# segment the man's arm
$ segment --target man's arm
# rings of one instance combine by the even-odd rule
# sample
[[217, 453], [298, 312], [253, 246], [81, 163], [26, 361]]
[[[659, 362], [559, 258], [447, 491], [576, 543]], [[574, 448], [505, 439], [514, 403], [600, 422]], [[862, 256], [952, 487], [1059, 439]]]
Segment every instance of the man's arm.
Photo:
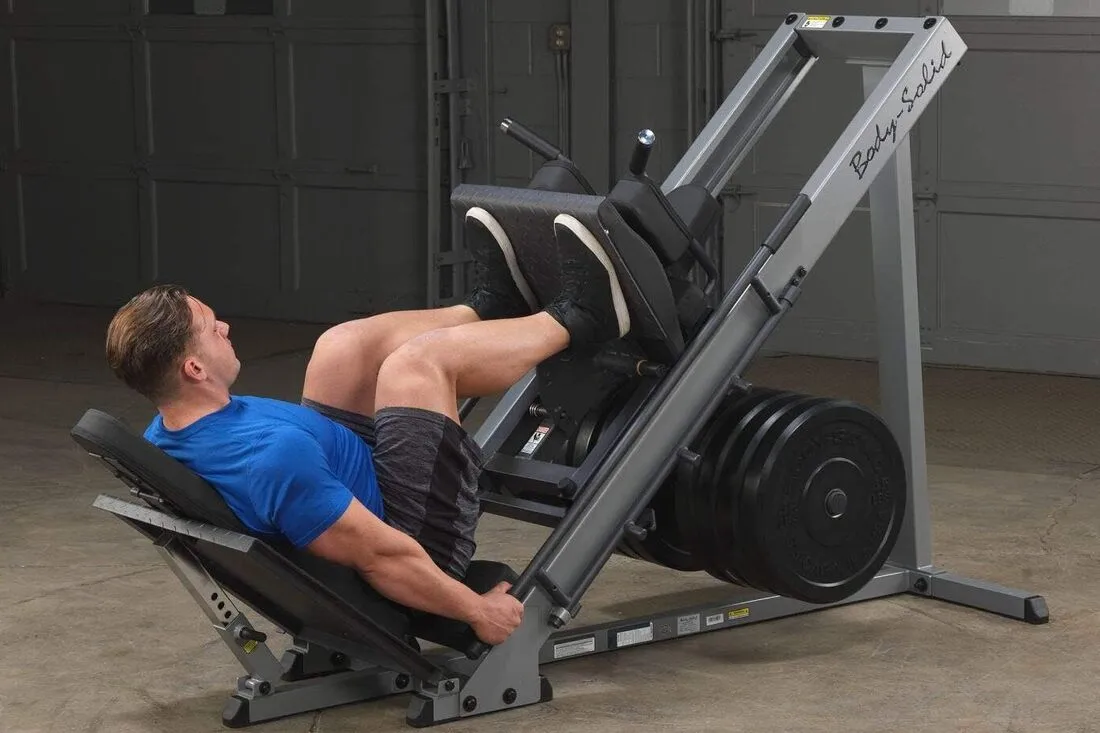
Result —
[[442, 571], [414, 539], [382, 521], [354, 499], [341, 517], [307, 546], [308, 550], [326, 559], [358, 570], [371, 586], [390, 599], [405, 606], [469, 623], [482, 641], [493, 644], [501, 643], [522, 621], [523, 607], [516, 599], [506, 594], [507, 585], [503, 583], [482, 597]]
[[256, 456], [252, 480], [257, 489], [252, 493], [260, 514], [268, 518], [290, 542], [330, 561], [356, 569], [379, 593], [402, 605], [469, 623], [480, 639], [491, 644], [501, 643], [520, 623], [524, 607], [508, 593], [506, 583], [481, 596], [444, 573], [416, 540], [383, 522], [366, 508], [333, 473], [319, 444], [304, 431], [284, 429], [267, 440]]

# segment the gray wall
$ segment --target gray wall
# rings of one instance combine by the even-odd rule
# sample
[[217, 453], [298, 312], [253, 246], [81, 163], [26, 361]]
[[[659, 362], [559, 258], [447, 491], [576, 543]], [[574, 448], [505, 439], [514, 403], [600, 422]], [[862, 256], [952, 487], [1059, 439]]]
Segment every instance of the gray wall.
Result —
[[[1100, 375], [1100, 311], [1092, 274], [1100, 267], [1100, 152], [1095, 123], [1100, 111], [1100, 19], [966, 16], [951, 16], [971, 50], [922, 119], [912, 138], [922, 332], [925, 362]], [[862, 96], [859, 67], [819, 63], [735, 180], [746, 193], [726, 219], [727, 264], [742, 263], [834, 141]], [[769, 344], [774, 349], [838, 356], [873, 357], [876, 353], [868, 213], [857, 209], [807, 281], [806, 294]], [[787, 11], [747, 0], [725, 0], [725, 25], [760, 34], [725, 46], [726, 79], [736, 79]], [[878, 14], [882, 2], [846, 0], [828, 3], [830, 13]], [[895, 14], [929, 14], [941, 9], [935, 0], [907, 0], [890, 4]], [[967, 0], [966, 11], [1008, 12], [1008, 3]]]
[[[564, 146], [598, 190], [605, 190], [625, 168], [636, 132], [645, 126], [655, 130], [660, 141], [648, 168], [655, 177], [667, 173], [688, 144], [685, 82], [687, 61], [685, 44], [686, 4], [680, 0], [514, 0], [463, 3], [464, 70], [478, 81], [465, 131], [473, 142], [474, 166], [467, 173], [467, 181], [493, 181], [505, 185], [524, 185], [542, 161], [495, 128], [504, 117], [515, 118], [556, 144]], [[568, 55], [572, 72], [565, 80], [569, 108], [564, 132], [557, 110], [561, 76], [556, 73], [557, 56], [548, 44], [553, 24], [570, 24], [573, 41]]]
[[[229, 314], [334, 320], [352, 313], [422, 305], [427, 267], [424, 243], [426, 118], [423, 4], [420, 0], [381, 3], [330, 0], [275, 1], [266, 15], [190, 16], [145, 13], [145, 0], [16, 0], [0, 9], [0, 31], [6, 52], [0, 55], [0, 141], [0, 190], [2, 273], [5, 288], [19, 296], [89, 304], [113, 304], [155, 279], [182, 282]], [[154, 10], [169, 3], [149, 0]]]
[[[9, 52], [0, 58], [0, 140], [0, 260], [4, 285], [16, 294], [80, 303], [113, 303], [153, 278], [183, 280], [228, 312], [325, 320], [426, 302], [428, 251], [426, 224], [429, 191], [424, 7], [423, 1], [274, 0], [274, 17], [191, 18], [143, 15], [141, 0], [16, 0], [0, 17]], [[1100, 375], [1100, 317], [1091, 280], [1100, 262], [1100, 181], [1096, 174], [1100, 20], [959, 15], [952, 18], [972, 50], [913, 133], [922, 334], [928, 362]], [[461, 0], [462, 73], [470, 83], [457, 110], [459, 180], [522, 185], [537, 165], [528, 152], [496, 131], [498, 120], [511, 115], [565, 146], [599, 188], [622, 172], [635, 130], [655, 128], [660, 142], [650, 170], [658, 178], [670, 169], [690, 138], [688, 104], [702, 105], [701, 65], [707, 45], [698, 29], [694, 85], [688, 89], [687, 3], [680, 0]], [[733, 276], [855, 112], [862, 95], [858, 68], [822, 62], [735, 178], [726, 205], [723, 265]], [[868, 213], [857, 209], [807, 282], [807, 293], [770, 343], [773, 349], [841, 356], [875, 356]], [[737, 80], [787, 11], [750, 0], [720, 0], [721, 41], [714, 54], [723, 80], [714, 101]], [[895, 0], [888, 11], [900, 15], [939, 13], [941, 0]], [[884, 4], [873, 0], [833, 0], [828, 12], [876, 14]], [[569, 24], [572, 44], [567, 54], [554, 53], [548, 41], [552, 24]], [[1007, 12], [1018, 3], [953, 0], [964, 12]], [[452, 183], [443, 149], [442, 187]], [[700, 21], [707, 1], [694, 0]]]

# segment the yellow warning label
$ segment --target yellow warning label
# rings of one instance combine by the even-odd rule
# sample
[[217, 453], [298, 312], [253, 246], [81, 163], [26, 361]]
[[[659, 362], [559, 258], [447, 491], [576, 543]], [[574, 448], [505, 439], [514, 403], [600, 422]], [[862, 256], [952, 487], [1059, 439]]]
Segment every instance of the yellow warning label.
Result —
[[826, 27], [831, 19], [831, 16], [821, 15], [812, 15], [807, 16], [801, 27], [811, 29], [820, 29]]
[[750, 612], [749, 608], [741, 608], [739, 609], [730, 610], [727, 614], [727, 618], [730, 620], [740, 619], [748, 616]]
[[254, 640], [248, 640], [243, 645], [243, 649], [247, 654], [251, 654], [257, 646], [258, 642]]

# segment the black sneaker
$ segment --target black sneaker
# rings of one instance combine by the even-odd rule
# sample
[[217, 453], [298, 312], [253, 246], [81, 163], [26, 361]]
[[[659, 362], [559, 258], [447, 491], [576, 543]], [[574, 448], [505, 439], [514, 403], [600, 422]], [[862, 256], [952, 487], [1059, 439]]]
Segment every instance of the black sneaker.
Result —
[[571, 346], [596, 346], [625, 336], [630, 330], [630, 317], [620, 282], [609, 257], [597, 238], [576, 218], [567, 214], [560, 214], [554, 219], [555, 234], [561, 258], [562, 292], [545, 310], [570, 332]]
[[519, 269], [511, 242], [497, 220], [485, 209], [474, 207], [467, 211], [465, 218], [466, 246], [475, 262], [475, 287], [464, 303], [474, 309], [481, 320], [487, 320], [528, 316], [537, 310], [537, 299]]

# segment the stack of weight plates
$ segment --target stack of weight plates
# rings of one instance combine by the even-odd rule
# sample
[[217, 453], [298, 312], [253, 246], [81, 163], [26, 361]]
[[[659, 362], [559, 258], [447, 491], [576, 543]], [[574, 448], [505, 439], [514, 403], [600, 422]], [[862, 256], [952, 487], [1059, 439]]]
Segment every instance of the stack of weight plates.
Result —
[[691, 447], [702, 459], [671, 474], [651, 504], [657, 525], [643, 540], [627, 536], [619, 549], [642, 559], [686, 571], [704, 570], [720, 579], [812, 603], [830, 603], [845, 599], [863, 587], [882, 567], [894, 546], [905, 510], [906, 472], [898, 444], [884, 422], [870, 410], [850, 402], [756, 388], [748, 393], [732, 395], [718, 410]]

